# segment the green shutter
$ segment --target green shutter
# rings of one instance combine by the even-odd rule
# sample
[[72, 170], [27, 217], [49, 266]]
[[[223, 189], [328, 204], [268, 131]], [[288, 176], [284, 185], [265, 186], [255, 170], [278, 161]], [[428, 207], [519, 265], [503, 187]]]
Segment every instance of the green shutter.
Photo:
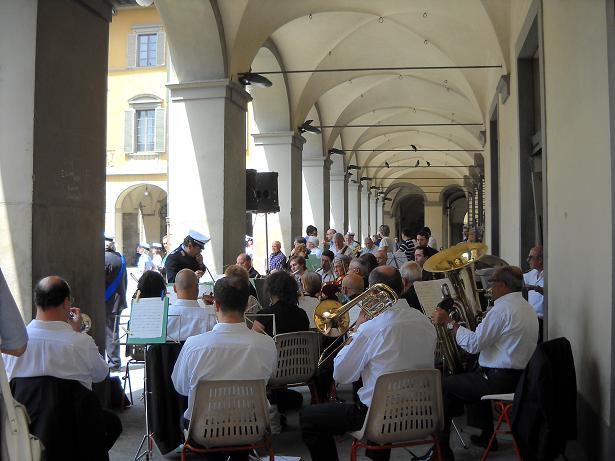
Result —
[[135, 135], [135, 131], [134, 118], [135, 114], [133, 110], [126, 110], [125, 113], [124, 139], [124, 153], [134, 153]]
[[165, 112], [166, 112], [164, 108], [155, 108], [155, 135], [154, 152], [165, 152], [165, 142], [166, 138], [165, 127], [166, 121]]
[[137, 34], [133, 33], [129, 33], [127, 37], [127, 68], [133, 68], [137, 66]]
[[160, 66], [165, 65], [165, 32], [160, 30], [157, 34], [157, 39], [156, 43], [157, 49], [157, 60], [156, 64]]

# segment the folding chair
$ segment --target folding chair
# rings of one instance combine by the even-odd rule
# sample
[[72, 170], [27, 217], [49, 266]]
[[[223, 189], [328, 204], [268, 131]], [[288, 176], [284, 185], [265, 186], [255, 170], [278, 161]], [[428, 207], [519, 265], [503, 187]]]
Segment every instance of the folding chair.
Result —
[[278, 360], [276, 369], [272, 377], [269, 382], [269, 388], [274, 389], [307, 385], [310, 390], [313, 402], [319, 403], [314, 381], [314, 377], [317, 371], [317, 366], [319, 354], [319, 334], [312, 331], [306, 331], [302, 332], [295, 332], [276, 335], [274, 339], [278, 353]]
[[182, 449], [181, 460], [185, 461], [187, 451], [198, 453], [204, 453], [242, 451], [260, 448], [267, 448], [269, 455], [270, 461], [275, 461], [274, 453], [267, 433], [270, 428], [269, 416], [264, 381], [260, 380], [227, 380], [223, 381], [203, 381], [199, 382], [194, 398], [193, 407], [189, 428], [185, 431], [185, 442]]
[[362, 429], [351, 433], [353, 440], [351, 451], [351, 460], [356, 461], [358, 448], [367, 448], [371, 450], [379, 450], [429, 444], [434, 446], [434, 460], [441, 460], [440, 445], [436, 433], [442, 429], [444, 421], [440, 370], [432, 369], [408, 370], [384, 374], [377, 379], [371, 404], [368, 410]]
[[[512, 425], [510, 419], [510, 411], [513, 405], [514, 393], [510, 393], [508, 394], [495, 394], [485, 395], [481, 397], [481, 400], [486, 400], [495, 401], [496, 407], [500, 414], [493, 433], [485, 450], [481, 458], [481, 461], [485, 461], [487, 458], [493, 444], [496, 439], [496, 434], [511, 434], [512, 436], [513, 446], [517, 457], [520, 461], [521, 459], [514, 435], [511, 429]], [[500, 428], [504, 420], [508, 423], [509, 430], [500, 429]]]
[[128, 385], [129, 393], [130, 397], [129, 397], [131, 405], [134, 405], [132, 389], [130, 375], [130, 365], [142, 365], [145, 363], [144, 358], [145, 351], [144, 346], [136, 345], [130, 345], [126, 347], [126, 356], [132, 357], [127, 361], [125, 368], [124, 376], [122, 376], [123, 383], [123, 387], [124, 399], [126, 395], [126, 388]]

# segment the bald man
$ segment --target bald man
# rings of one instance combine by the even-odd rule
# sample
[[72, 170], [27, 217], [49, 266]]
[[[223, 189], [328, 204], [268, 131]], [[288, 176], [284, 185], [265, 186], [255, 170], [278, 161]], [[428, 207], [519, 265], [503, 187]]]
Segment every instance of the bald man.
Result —
[[245, 268], [248, 272], [250, 278], [255, 278], [260, 277], [260, 275], [253, 266], [252, 262], [252, 258], [249, 254], [245, 253], [240, 253], [236, 259], [236, 264], [240, 266]]
[[187, 269], [182, 269], [177, 274], [175, 278], [174, 288], [177, 298], [169, 308], [168, 313], [167, 338], [172, 341], [185, 341], [188, 337], [197, 335], [211, 330], [216, 323], [215, 311], [211, 308], [205, 308], [200, 306], [197, 300], [199, 292], [198, 279], [194, 271]]
[[422, 267], [415, 261], [408, 261], [407, 263], [403, 264], [400, 270], [401, 275], [404, 287], [404, 291], [402, 296], [408, 303], [412, 307], [418, 310], [423, 311], [422, 307], [419, 300], [414, 287], [414, 282], [422, 281]]
[[286, 262], [286, 257], [281, 251], [281, 243], [278, 241], [272, 241], [271, 248], [272, 252], [269, 257], [268, 262], [268, 273], [274, 271], [284, 269]]
[[[364, 279], [360, 274], [352, 273], [347, 274], [342, 283], [342, 292], [345, 296], [347, 302], [353, 299], [360, 294], [365, 290], [365, 284]], [[360, 307], [356, 306], [349, 311], [350, 319], [351, 324], [357, 320], [360, 313]]]
[[[28, 343], [25, 353], [20, 357], [4, 355], [3, 359], [9, 380], [16, 378], [28, 378], [51, 377], [78, 382], [83, 388], [76, 392], [82, 400], [84, 394], [91, 393], [92, 383], [102, 382], [108, 375], [109, 369], [106, 361], [100, 354], [91, 336], [81, 332], [82, 317], [80, 309], [71, 305], [71, 289], [67, 282], [59, 276], [50, 276], [40, 280], [35, 286], [34, 295], [34, 302], [36, 306], [36, 318], [27, 325]], [[108, 451], [113, 445], [122, 431], [122, 426], [118, 417], [110, 411], [102, 410], [102, 414], [90, 414], [91, 420], [101, 418], [104, 429], [100, 434], [87, 434], [104, 440], [104, 448]], [[24, 391], [28, 386], [33, 398], [24, 402], [32, 419], [33, 427], [39, 427], [40, 421], [47, 413], [49, 402], [35, 398], [36, 393], [35, 384], [25, 382], [16, 384]], [[57, 442], [44, 431], [35, 435], [40, 436], [45, 444]], [[55, 394], [45, 396], [50, 400]]]

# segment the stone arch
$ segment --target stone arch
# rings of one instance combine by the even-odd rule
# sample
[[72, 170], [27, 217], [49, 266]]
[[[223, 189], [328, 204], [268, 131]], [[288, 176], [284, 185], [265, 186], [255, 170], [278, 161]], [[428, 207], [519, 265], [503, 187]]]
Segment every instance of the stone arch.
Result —
[[135, 262], [131, 259], [135, 248], [140, 241], [153, 242], [160, 242], [162, 238], [167, 232], [167, 191], [158, 185], [148, 182], [138, 182], [124, 189], [118, 196], [115, 202], [115, 234], [118, 250], [126, 256], [128, 266]]

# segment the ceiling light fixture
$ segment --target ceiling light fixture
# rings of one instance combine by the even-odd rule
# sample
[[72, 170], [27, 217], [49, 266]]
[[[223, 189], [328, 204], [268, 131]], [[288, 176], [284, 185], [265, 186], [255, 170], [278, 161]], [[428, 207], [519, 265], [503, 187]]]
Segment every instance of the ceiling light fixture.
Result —
[[322, 128], [361, 128], [384, 127], [433, 127], [456, 126], [484, 126], [483, 123], [478, 123], [474, 122], [470, 123], [454, 123], [449, 122], [445, 123], [424, 123], [402, 124], [371, 124], [337, 125], [321, 125], [317, 127]]
[[329, 154], [331, 155], [335, 154], [342, 155], [346, 155], [346, 153], [344, 150], [336, 148], [330, 148], [328, 151]]
[[241, 84], [245, 86], [250, 85], [263, 88], [268, 88], [272, 86], [272, 82], [268, 79], [262, 75], [257, 73], [248, 72], [246, 73], [242, 73], [238, 74], [238, 79]]
[[302, 125], [298, 127], [299, 132], [302, 133], [306, 132], [314, 134], [320, 134], [322, 130], [318, 127], [312, 125], [313, 120], [306, 120]]

